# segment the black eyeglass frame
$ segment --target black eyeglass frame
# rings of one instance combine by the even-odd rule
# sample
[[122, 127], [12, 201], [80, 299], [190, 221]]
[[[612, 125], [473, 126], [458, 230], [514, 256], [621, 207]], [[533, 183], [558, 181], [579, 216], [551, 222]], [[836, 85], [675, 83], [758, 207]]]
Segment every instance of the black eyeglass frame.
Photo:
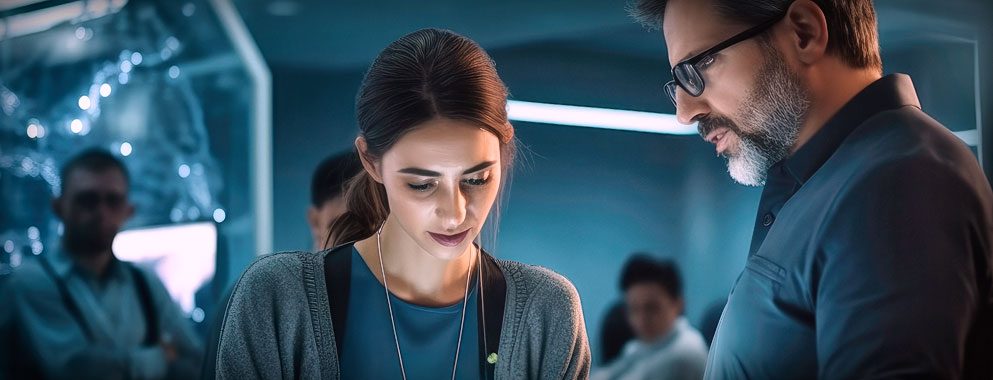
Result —
[[[784, 18], [787, 12], [783, 12], [782, 14], [733, 36], [702, 52], [692, 57], [677, 63], [671, 70], [673, 80], [671, 80], [664, 85], [665, 90], [674, 105], [676, 105], [676, 88], [677, 84], [681, 88], [688, 94], [694, 97], [700, 96], [705, 89], [705, 82], [703, 77], [696, 65], [705, 58], [717, 53], [736, 44], [761, 34]], [[680, 79], [680, 72], [687, 78], [691, 78], [700, 84], [698, 89], [690, 88], [694, 86], [686, 84], [684, 80]]]

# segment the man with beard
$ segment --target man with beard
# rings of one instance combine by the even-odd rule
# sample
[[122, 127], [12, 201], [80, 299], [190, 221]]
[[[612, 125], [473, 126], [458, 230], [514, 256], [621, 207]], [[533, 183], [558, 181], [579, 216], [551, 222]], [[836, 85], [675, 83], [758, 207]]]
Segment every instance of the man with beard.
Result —
[[993, 378], [993, 201], [990, 186], [971, 151], [943, 126], [922, 111], [909, 75], [882, 75], [874, 9], [871, 0], [638, 0], [631, 8], [636, 17], [651, 26], [662, 28], [674, 77], [666, 86], [682, 123], [698, 123], [700, 133], [726, 159], [731, 177], [744, 185], [764, 185], [748, 260], [731, 293], [709, 355], [706, 377], [740, 379]]
[[130, 379], [195, 378], [199, 373], [202, 349], [188, 322], [154, 273], [117, 259], [111, 250], [113, 239], [135, 209], [128, 201], [129, 177], [124, 164], [105, 150], [86, 150], [70, 159], [61, 170], [61, 195], [52, 201], [54, 213], [61, 219], [64, 229], [60, 247], [24, 263], [13, 276], [8, 290], [13, 301], [20, 338], [16, 350], [27, 358], [13, 376], [27, 378]]

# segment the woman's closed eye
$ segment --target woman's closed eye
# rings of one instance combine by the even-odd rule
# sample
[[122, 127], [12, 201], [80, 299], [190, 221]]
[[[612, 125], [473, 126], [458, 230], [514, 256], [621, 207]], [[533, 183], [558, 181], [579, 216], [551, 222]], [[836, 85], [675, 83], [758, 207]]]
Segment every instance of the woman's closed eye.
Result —
[[[481, 187], [487, 185], [491, 178], [488, 176], [480, 177], [468, 178], [461, 180], [461, 185], [469, 187]], [[412, 183], [408, 183], [407, 186], [412, 190], [419, 192], [428, 192], [438, 185], [437, 181], [428, 181], [430, 182]]]
[[473, 178], [465, 179], [461, 182], [464, 184], [470, 186], [482, 186], [486, 185], [489, 181], [490, 180], [489, 175], [485, 177]]
[[426, 192], [430, 190], [436, 186], [436, 183], [432, 181], [433, 182], [419, 183], [408, 183], [408, 187], [415, 191], [420, 192]]

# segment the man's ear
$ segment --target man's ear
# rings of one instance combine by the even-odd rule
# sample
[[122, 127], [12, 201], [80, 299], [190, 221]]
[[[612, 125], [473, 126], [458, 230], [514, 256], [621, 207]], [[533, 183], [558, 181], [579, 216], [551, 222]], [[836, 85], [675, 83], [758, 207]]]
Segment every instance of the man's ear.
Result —
[[316, 229], [319, 225], [319, 212], [315, 206], [309, 206], [306, 213], [306, 219], [309, 225], [312, 229]]
[[366, 140], [361, 135], [355, 139], [355, 146], [364, 169], [376, 182], [383, 183], [383, 181], [378, 163], [371, 159], [368, 150], [368, 146]]
[[309, 206], [307, 212], [306, 219], [310, 229], [314, 242], [324, 238], [323, 234], [327, 231], [322, 231], [322, 227], [320, 219], [320, 212], [317, 208], [313, 206]]
[[829, 41], [829, 34], [826, 22], [826, 17], [820, 7], [811, 0], [797, 0], [791, 4], [787, 11], [784, 22], [789, 31], [789, 48], [793, 50], [797, 58], [804, 64], [812, 64], [820, 60], [826, 55]]

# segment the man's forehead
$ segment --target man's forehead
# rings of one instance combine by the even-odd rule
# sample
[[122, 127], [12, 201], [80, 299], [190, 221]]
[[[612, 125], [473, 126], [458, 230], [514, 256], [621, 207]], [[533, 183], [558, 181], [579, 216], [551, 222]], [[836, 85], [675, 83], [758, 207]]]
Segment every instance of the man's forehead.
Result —
[[69, 191], [92, 190], [101, 190], [108, 191], [112, 190], [123, 193], [127, 192], [128, 185], [123, 173], [114, 168], [108, 168], [100, 170], [94, 170], [83, 168], [78, 168], [71, 171], [68, 175], [69, 178], [64, 178], [63, 181], [68, 181], [65, 188]]
[[705, 50], [731, 36], [736, 29], [735, 25], [720, 14], [712, 0], [669, 0], [666, 6], [662, 28], [667, 48], [670, 65], [677, 63]]

